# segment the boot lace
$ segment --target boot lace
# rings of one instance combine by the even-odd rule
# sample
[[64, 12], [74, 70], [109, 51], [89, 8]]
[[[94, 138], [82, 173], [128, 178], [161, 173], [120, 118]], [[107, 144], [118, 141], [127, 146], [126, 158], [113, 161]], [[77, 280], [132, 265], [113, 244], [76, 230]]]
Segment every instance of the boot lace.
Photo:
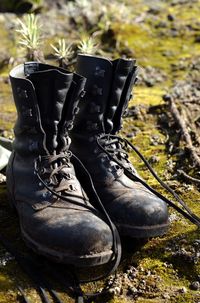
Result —
[[[85, 208], [99, 215], [103, 216], [104, 220], [109, 226], [111, 230], [113, 238], [113, 255], [111, 258], [111, 265], [107, 272], [96, 277], [95, 280], [102, 279], [115, 272], [120, 262], [121, 256], [121, 244], [120, 240], [119, 235], [107, 212], [102, 203], [96, 191], [93, 183], [92, 178], [88, 171], [82, 162], [70, 151], [66, 151], [61, 153], [57, 155], [50, 155], [40, 156], [36, 159], [35, 164], [35, 173], [40, 181], [44, 186], [49, 191], [56, 197], [60, 199], [78, 206], [83, 206], [82, 200], [85, 200], [84, 208]], [[86, 180], [89, 184], [90, 188], [93, 193], [94, 198], [95, 208], [87, 204], [90, 200], [80, 195], [74, 193], [70, 193], [68, 190], [69, 186], [66, 181], [71, 179], [70, 174], [66, 172], [65, 168], [69, 168], [72, 167], [71, 162], [71, 158], [78, 163], [79, 167], [84, 171], [86, 176]], [[85, 297], [95, 297], [103, 293], [88, 294], [84, 294]], [[81, 201], [79, 202], [69, 198], [79, 198]]]
[[[70, 151], [66, 151], [59, 154], [54, 155], [50, 155], [40, 156], [36, 159], [35, 164], [35, 171], [38, 178], [45, 188], [58, 198], [62, 198], [66, 201], [76, 203], [69, 198], [74, 197], [82, 200], [84, 199], [86, 203], [90, 201], [81, 195], [75, 194], [76, 188], [74, 185], [70, 184], [70, 182], [66, 182], [66, 180], [70, 181], [75, 177], [69, 172], [69, 168], [71, 168], [70, 157], [71, 159], [72, 154]], [[77, 203], [81, 206], [82, 204]]]
[[[144, 185], [145, 187], [158, 197], [164, 201], [170, 206], [172, 207], [182, 215], [193, 223], [200, 227], [200, 218], [192, 212], [188, 206], [184, 202], [166, 183], [162, 181], [145, 158], [136, 147], [127, 140], [115, 135], [102, 134], [97, 137], [96, 141], [99, 147], [102, 151], [108, 155], [111, 160], [116, 162], [119, 167], [122, 168], [127, 176], [134, 181], [137, 181]], [[128, 159], [128, 151], [131, 149], [137, 154], [147, 167], [156, 180], [160, 183], [160, 185], [174, 197], [179, 204], [181, 204], [182, 208], [177, 205], [173, 202], [154, 189], [149, 185], [139, 176], [131, 163]]]

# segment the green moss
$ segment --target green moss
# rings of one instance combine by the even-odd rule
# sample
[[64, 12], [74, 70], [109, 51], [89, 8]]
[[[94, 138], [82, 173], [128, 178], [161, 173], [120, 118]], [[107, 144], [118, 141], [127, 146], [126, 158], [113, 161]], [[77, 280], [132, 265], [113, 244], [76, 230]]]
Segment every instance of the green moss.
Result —
[[114, 298], [109, 301], [109, 303], [129, 303], [132, 301], [130, 300], [125, 299], [121, 297], [119, 298]]
[[[112, 27], [116, 35], [116, 39], [118, 40], [119, 49], [128, 48], [132, 55], [137, 58], [139, 64], [144, 67], [148, 65], [159, 68], [167, 73], [168, 77], [165, 85], [169, 85], [173, 79], [183, 78], [185, 71], [180, 71], [180, 70], [175, 73], [171, 73], [171, 66], [178, 63], [179, 60], [191, 59], [193, 57], [199, 54], [200, 48], [200, 43], [194, 43], [194, 39], [196, 32], [188, 29], [188, 25], [193, 23], [197, 24], [199, 19], [198, 13], [197, 13], [200, 8], [200, 4], [198, 0], [194, 5], [181, 5], [171, 6], [167, 3], [159, 3], [160, 10], [155, 18], [147, 16], [145, 23], [140, 24], [113, 24]], [[172, 13], [176, 22], [167, 23], [167, 15]], [[145, 14], [148, 8], [142, 6], [142, 0], [140, 3], [140, 12]], [[164, 28], [158, 27], [158, 23], [165, 21], [167, 26]], [[171, 35], [171, 29], [174, 28], [177, 30], [177, 35]], [[138, 17], [137, 13], [138, 3], [136, 3], [135, 17]], [[168, 51], [168, 55], [166, 55], [166, 51]], [[196, 24], [194, 27], [198, 28]]]
[[16, 117], [16, 109], [13, 101], [13, 97], [11, 95], [11, 89], [10, 85], [7, 84], [2, 81], [1, 83], [0, 81], [0, 104], [1, 108], [0, 123], [0, 129], [6, 131], [7, 135], [8, 136], [12, 135], [12, 131]]
[[1, 76], [6, 75], [7, 77], [8, 71], [8, 66], [6, 62], [4, 64], [3, 60], [9, 61], [10, 57], [15, 57], [16, 53], [16, 48], [14, 42], [15, 42], [14, 35], [15, 34], [11, 34], [5, 26], [5, 22], [3, 21], [2, 23], [0, 20], [0, 39], [1, 43], [0, 48], [0, 55], [1, 53], [0, 60], [0, 74]]
[[163, 104], [162, 96], [164, 95], [165, 91], [161, 86], [156, 86], [149, 88], [151, 87], [136, 86], [134, 89], [134, 97], [131, 101], [129, 106], [144, 104], [144, 105], [153, 106]]

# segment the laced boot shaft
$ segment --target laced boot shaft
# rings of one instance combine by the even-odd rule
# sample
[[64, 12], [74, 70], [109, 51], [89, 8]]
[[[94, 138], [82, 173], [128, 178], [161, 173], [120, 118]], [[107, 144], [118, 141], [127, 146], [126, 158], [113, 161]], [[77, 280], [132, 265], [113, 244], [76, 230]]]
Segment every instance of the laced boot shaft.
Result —
[[[67, 132], [73, 127], [74, 116], [78, 111], [79, 100], [84, 92], [85, 78], [77, 74], [69, 73], [63, 69], [33, 62], [15, 67], [10, 74], [11, 83], [18, 116], [14, 129], [15, 135], [12, 154], [7, 169], [7, 187], [11, 202], [17, 210], [19, 216], [22, 235], [27, 244], [38, 253], [46, 256], [56, 261], [82, 266], [89, 266], [103, 264], [113, 259], [116, 244], [113, 240], [114, 228], [111, 223], [107, 224], [102, 214], [93, 207], [78, 180], [71, 161], [72, 153], [68, 150], [71, 142]], [[117, 262], [119, 263], [120, 254]]]
[[122, 120], [122, 115], [125, 111], [128, 105], [128, 102], [132, 95], [131, 87], [136, 82], [136, 69], [135, 60], [130, 60], [118, 59], [111, 62], [107, 60], [90, 56], [79, 56], [77, 63], [77, 70], [87, 78], [86, 87], [86, 94], [84, 98], [84, 102], [80, 107], [80, 111], [76, 118], [74, 128], [71, 133], [74, 141], [73, 148], [80, 150], [81, 155], [81, 159], [88, 158], [88, 152], [84, 153], [85, 149], [81, 147], [82, 141], [78, 139], [83, 138], [88, 141], [87, 147], [94, 156], [100, 162], [105, 162], [101, 169], [105, 169], [103, 176], [101, 171], [95, 169], [91, 172], [101, 177], [102, 182], [106, 181], [105, 174], [111, 178], [113, 174], [121, 175], [121, 171], [114, 161], [111, 163], [106, 155], [102, 154], [96, 143], [96, 136], [102, 133], [108, 134], [117, 132], [121, 128]]
[[118, 59], [111, 62], [105, 59], [88, 56], [79, 55], [77, 62], [77, 70], [87, 78], [85, 90], [87, 91], [84, 100], [84, 106], [80, 106], [80, 113], [76, 118], [75, 129], [78, 127], [81, 132], [93, 135], [100, 133], [113, 133], [120, 130], [122, 113], [127, 108], [128, 102], [131, 96], [130, 86], [136, 81], [136, 68], [134, 60], [130, 60]]
[[[115, 134], [120, 130], [122, 123], [122, 117], [125, 112], [132, 94], [132, 88], [137, 78], [137, 68], [134, 60], [119, 59], [111, 61], [104, 58], [84, 55], [79, 55], [77, 62], [77, 72], [81, 74], [87, 78], [86, 87], [86, 93], [75, 121], [74, 128], [69, 132], [72, 139], [71, 151], [78, 156], [85, 165], [91, 174], [98, 193], [106, 209], [114, 222], [117, 226], [121, 234], [136, 237], [148, 237], [160, 235], [167, 231], [168, 223], [168, 213], [166, 204], [147, 189], [137, 179], [133, 180], [125, 173], [123, 166], [137, 176], [137, 172], [128, 159], [128, 155], [121, 141], [111, 136]], [[104, 135], [104, 146], [107, 146], [108, 153], [101, 149], [96, 139]], [[88, 194], [90, 189], [86, 188]], [[113, 157], [109, 157], [110, 152]]]

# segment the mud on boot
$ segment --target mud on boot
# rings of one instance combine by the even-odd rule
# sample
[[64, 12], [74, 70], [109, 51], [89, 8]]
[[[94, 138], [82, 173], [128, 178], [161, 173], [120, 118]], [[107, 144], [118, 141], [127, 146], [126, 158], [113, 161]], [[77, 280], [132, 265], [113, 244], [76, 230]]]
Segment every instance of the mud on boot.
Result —
[[[103, 151], [99, 147], [97, 143], [97, 138], [102, 135], [107, 135], [107, 140], [105, 144], [109, 145], [109, 151], [123, 166], [131, 171], [135, 176], [138, 175], [136, 171], [128, 159], [128, 155], [122, 148], [120, 141], [109, 138], [109, 135], [114, 135], [120, 130], [122, 123], [122, 117], [127, 107], [131, 96], [132, 88], [136, 79], [136, 69], [135, 60], [119, 59], [113, 61], [100, 57], [96, 57], [88, 55], [78, 55], [76, 71], [80, 74], [87, 78], [86, 87], [86, 92], [83, 102], [81, 102], [79, 112], [75, 119], [74, 128], [69, 132], [72, 139], [71, 151], [79, 157], [91, 174], [95, 187], [107, 211], [114, 223], [118, 228], [121, 235], [140, 238], [152, 237], [162, 235], [167, 231], [168, 225], [168, 211], [166, 203], [153, 194], [142, 184], [136, 180], [130, 179], [121, 166], [120, 166]], [[90, 188], [86, 188], [87, 194], [90, 195]]]
[[[60, 68], [34, 62], [30, 62], [16, 67], [9, 73], [18, 117], [14, 128], [15, 138], [13, 145], [13, 151], [7, 169], [7, 186], [10, 198], [19, 216], [22, 235], [27, 245], [38, 253], [56, 261], [81, 266], [90, 266], [104, 264], [112, 260], [115, 256], [114, 247], [116, 243], [113, 235], [116, 231], [115, 227], [107, 222], [104, 215], [91, 204], [76, 176], [71, 160], [72, 154], [69, 148], [71, 140], [68, 135], [68, 130], [72, 128], [74, 117], [78, 109], [78, 104], [85, 86], [85, 78], [76, 74], [70, 73]], [[118, 239], [118, 246], [120, 250], [120, 243]]]

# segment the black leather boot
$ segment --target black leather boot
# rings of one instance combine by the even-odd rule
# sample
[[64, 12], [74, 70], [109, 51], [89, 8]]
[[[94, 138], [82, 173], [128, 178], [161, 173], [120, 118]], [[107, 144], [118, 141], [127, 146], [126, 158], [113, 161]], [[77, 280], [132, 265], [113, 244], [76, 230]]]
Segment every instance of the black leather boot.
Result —
[[[114, 259], [114, 250], [120, 249], [120, 242], [116, 243], [116, 239], [112, 239], [116, 237], [116, 229], [107, 218], [90, 203], [77, 178], [70, 159], [74, 155], [69, 151], [70, 139], [67, 131], [72, 128], [74, 116], [78, 109], [77, 106], [85, 85], [85, 78], [76, 74], [68, 73], [63, 69], [33, 62], [15, 67], [10, 73], [10, 77], [18, 118], [14, 128], [15, 136], [12, 153], [7, 170], [7, 186], [10, 199], [19, 216], [22, 235], [27, 245], [38, 253], [60, 262], [73, 264], [79, 266], [92, 266], [106, 263]], [[121, 254], [118, 250], [118, 262]]]
[[[79, 114], [76, 116], [74, 127], [70, 134], [72, 141], [71, 149], [74, 154], [78, 156], [88, 169], [92, 177], [96, 189], [108, 213], [122, 235], [141, 238], [151, 237], [161, 235], [166, 232], [168, 225], [168, 210], [166, 205], [163, 201], [153, 194], [143, 185], [135, 180], [131, 180], [119, 163], [132, 173], [137, 176], [137, 173], [130, 162], [119, 141], [108, 138], [104, 145], [109, 145], [109, 152], [112, 153], [117, 160], [118, 164], [107, 156], [109, 155], [101, 150], [97, 143], [97, 138], [103, 134], [112, 135], [116, 134], [120, 130], [122, 116], [128, 105], [133, 85], [136, 78], [136, 70], [135, 61], [122, 59], [111, 61], [104, 58], [85, 55], [79, 55], [77, 63], [77, 72], [87, 78], [86, 87], [86, 94], [83, 101], [80, 106]], [[90, 194], [90, 188], [86, 188], [88, 195]]]

